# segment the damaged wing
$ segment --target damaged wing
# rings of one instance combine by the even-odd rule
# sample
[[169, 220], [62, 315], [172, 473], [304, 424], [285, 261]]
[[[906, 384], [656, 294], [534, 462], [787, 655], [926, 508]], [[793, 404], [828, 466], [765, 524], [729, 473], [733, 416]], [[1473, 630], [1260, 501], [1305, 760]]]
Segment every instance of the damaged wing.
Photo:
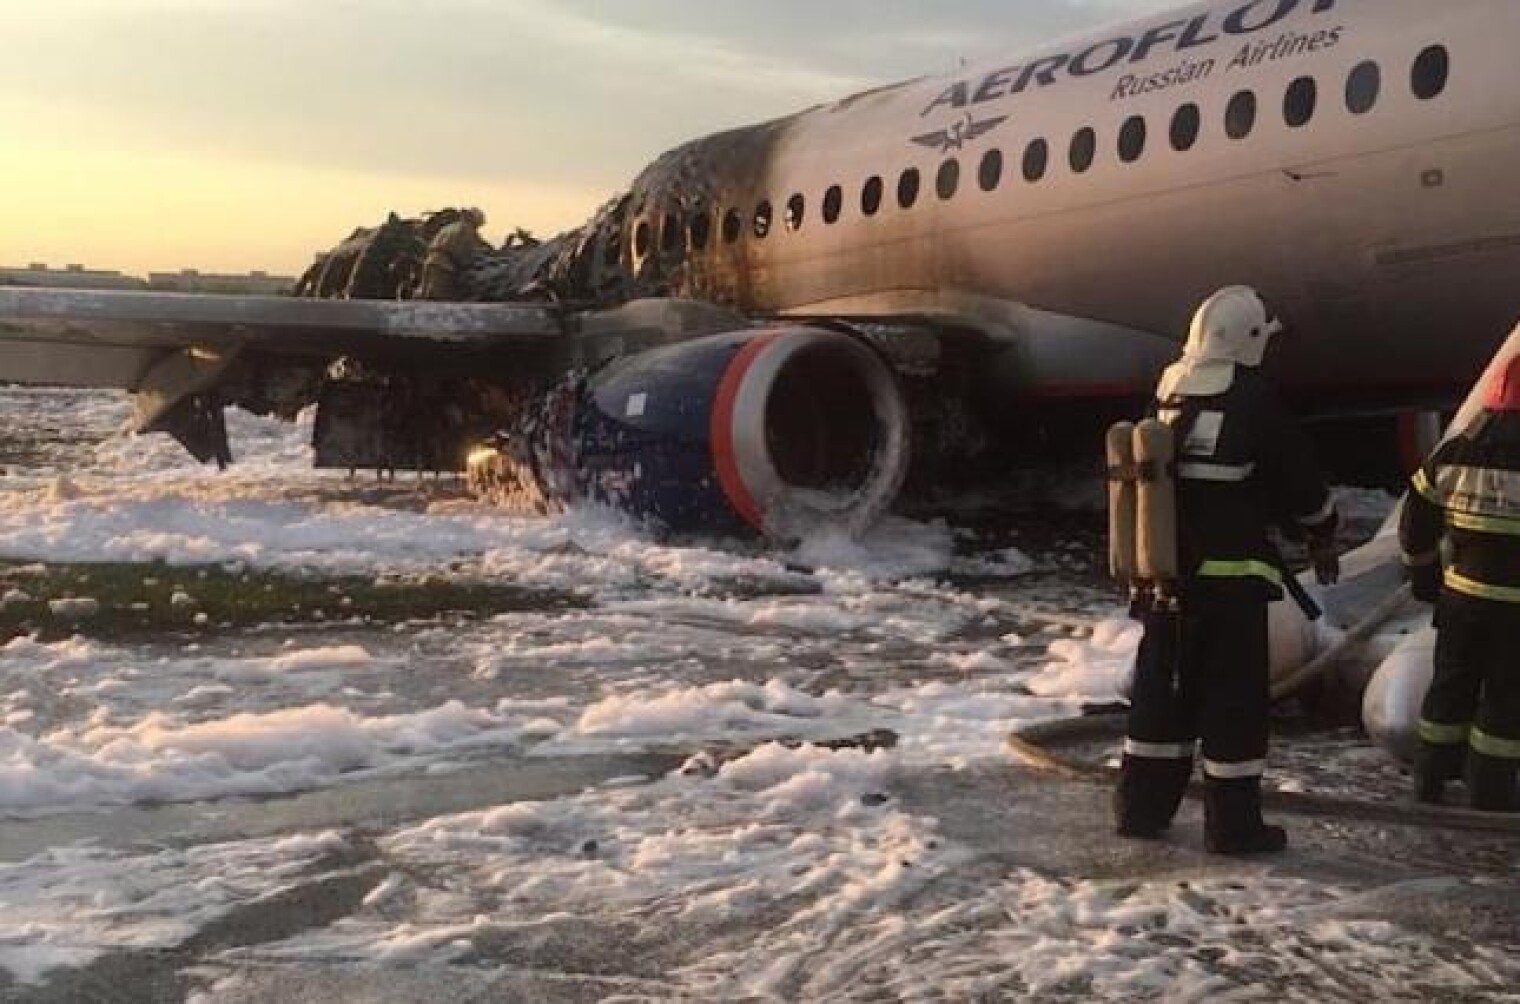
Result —
[[123, 389], [135, 395], [134, 430], [169, 432], [200, 460], [230, 461], [221, 405], [235, 401], [261, 413], [290, 413], [311, 400], [325, 367], [342, 358], [396, 370], [441, 369], [465, 370], [487, 358], [561, 340], [562, 320], [552, 309], [537, 305], [317, 299], [0, 287], [0, 382]]
[[139, 392], [155, 368], [175, 357], [187, 356], [209, 362], [250, 350], [282, 356], [333, 359], [344, 356], [404, 360], [499, 349], [557, 338], [562, 325], [554, 310], [536, 305], [304, 299], [269, 296], [236, 296], [0, 287], [0, 380], [21, 383], [120, 388]]

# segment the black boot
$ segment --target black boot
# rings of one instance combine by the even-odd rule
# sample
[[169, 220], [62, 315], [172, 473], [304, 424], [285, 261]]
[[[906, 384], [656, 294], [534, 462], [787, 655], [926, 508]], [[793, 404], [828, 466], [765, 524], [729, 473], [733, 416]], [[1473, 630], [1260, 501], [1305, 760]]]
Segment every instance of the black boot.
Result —
[[1191, 758], [1159, 758], [1139, 757], [1126, 754], [1123, 758], [1118, 785], [1114, 793], [1113, 806], [1117, 834], [1125, 838], [1152, 840], [1162, 838], [1177, 811], [1191, 775], [1193, 764]]
[[1467, 755], [1467, 744], [1435, 744], [1421, 741], [1414, 763], [1415, 798], [1420, 802], [1440, 805], [1444, 802], [1445, 782], [1462, 779]]
[[1271, 854], [1283, 851], [1287, 845], [1287, 835], [1283, 828], [1264, 823], [1261, 813], [1260, 778], [1219, 779], [1210, 777], [1205, 782], [1205, 846], [1210, 853], [1229, 855]]
[[1470, 750], [1467, 756], [1466, 780], [1472, 808], [1481, 811], [1510, 813], [1520, 811], [1520, 803], [1516, 791], [1517, 761], [1490, 756]]

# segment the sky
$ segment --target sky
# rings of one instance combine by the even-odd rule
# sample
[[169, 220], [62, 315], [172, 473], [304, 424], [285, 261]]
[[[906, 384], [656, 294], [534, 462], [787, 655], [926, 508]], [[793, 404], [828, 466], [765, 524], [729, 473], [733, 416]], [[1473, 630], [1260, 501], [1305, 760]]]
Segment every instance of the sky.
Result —
[[710, 132], [774, 117], [881, 84], [954, 67], [1176, 4], [1171, 0], [559, 0], [3, 0], [0, 11], [0, 265], [81, 263], [135, 273], [182, 268], [298, 274], [316, 252], [394, 209], [406, 216], [449, 205], [478, 205], [489, 215], [486, 236], [496, 242], [517, 225], [545, 235], [578, 225], [665, 149]]

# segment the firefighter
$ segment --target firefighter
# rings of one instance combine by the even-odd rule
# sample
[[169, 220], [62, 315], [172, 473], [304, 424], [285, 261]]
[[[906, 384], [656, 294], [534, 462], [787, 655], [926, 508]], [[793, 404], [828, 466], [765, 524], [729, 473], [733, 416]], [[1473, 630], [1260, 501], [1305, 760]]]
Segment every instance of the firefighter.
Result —
[[1271, 336], [1283, 329], [1254, 289], [1233, 285], [1214, 293], [1195, 312], [1181, 359], [1164, 372], [1156, 393], [1155, 414], [1172, 430], [1175, 452], [1177, 581], [1143, 611], [1146, 629], [1138, 656], [1129, 725], [1115, 801], [1117, 832], [1126, 837], [1157, 840], [1169, 826], [1191, 777], [1199, 738], [1203, 748], [1205, 843], [1210, 852], [1226, 854], [1272, 853], [1286, 848], [1286, 831], [1262, 821], [1260, 788], [1268, 746], [1269, 684], [1267, 605], [1284, 594], [1285, 568], [1268, 535], [1273, 524], [1295, 539], [1306, 539], [1318, 580], [1334, 582], [1339, 569], [1334, 540], [1338, 514], [1304, 437], [1259, 369]]
[[459, 275], [468, 269], [487, 246], [478, 231], [486, 223], [482, 210], [471, 208], [462, 211], [458, 219], [442, 227], [429, 243], [422, 270], [422, 277], [418, 298], [428, 300], [461, 300], [465, 291]]
[[1520, 672], [1514, 662], [1520, 649], [1520, 356], [1497, 367], [1485, 390], [1482, 410], [1463, 428], [1441, 443], [1415, 476], [1401, 516], [1400, 541], [1414, 596], [1434, 604], [1437, 633], [1432, 682], [1422, 705], [1415, 770], [1416, 797], [1423, 802], [1441, 803], [1445, 782], [1465, 777], [1471, 807], [1486, 811], [1517, 812], [1516, 776], [1520, 761]]

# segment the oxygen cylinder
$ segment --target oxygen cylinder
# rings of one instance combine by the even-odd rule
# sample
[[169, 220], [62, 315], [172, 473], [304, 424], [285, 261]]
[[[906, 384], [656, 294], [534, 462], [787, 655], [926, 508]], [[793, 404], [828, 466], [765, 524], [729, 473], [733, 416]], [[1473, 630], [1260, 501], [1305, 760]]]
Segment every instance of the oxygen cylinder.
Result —
[[1132, 422], [1117, 422], [1108, 429], [1106, 437], [1106, 459], [1108, 483], [1109, 553], [1111, 576], [1120, 583], [1130, 584], [1136, 578], [1136, 488], [1133, 444], [1135, 428]]
[[1178, 573], [1176, 499], [1172, 468], [1175, 452], [1174, 439], [1171, 427], [1156, 419], [1145, 419], [1134, 428], [1133, 452], [1137, 470], [1136, 511], [1136, 569], [1140, 578], [1159, 583], [1176, 581]]

